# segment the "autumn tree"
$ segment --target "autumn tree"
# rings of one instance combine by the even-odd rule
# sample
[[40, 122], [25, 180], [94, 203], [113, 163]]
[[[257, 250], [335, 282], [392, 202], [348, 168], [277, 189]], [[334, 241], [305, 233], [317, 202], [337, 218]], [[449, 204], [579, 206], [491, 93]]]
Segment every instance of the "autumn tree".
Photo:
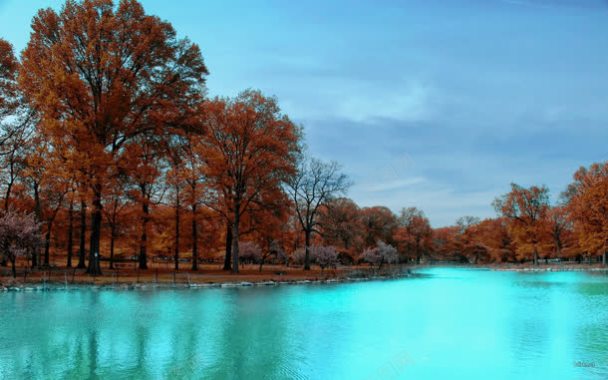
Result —
[[572, 222], [568, 214], [567, 209], [564, 205], [557, 205], [548, 210], [545, 224], [546, 230], [546, 238], [547, 254], [545, 257], [546, 260], [550, 256], [557, 258], [562, 258], [568, 254], [574, 246], [572, 236], [573, 238], [573, 229]]
[[4, 203], [3, 207], [5, 211], [9, 209], [11, 203], [11, 199], [14, 187], [20, 177], [22, 177], [23, 171], [26, 165], [26, 156], [33, 134], [32, 128], [27, 124], [7, 124], [2, 125], [2, 144], [0, 147], [0, 164], [4, 169], [0, 174], [0, 180], [3, 187], [3, 199]]
[[133, 139], [133, 142], [126, 146], [124, 157], [120, 161], [119, 168], [124, 171], [131, 186], [129, 193], [134, 201], [140, 205], [140, 229], [139, 252], [138, 261], [139, 269], [148, 269], [148, 244], [149, 226], [151, 218], [151, 207], [160, 202], [165, 191], [164, 182], [161, 178], [165, 171], [163, 167], [164, 162], [163, 158], [162, 145], [158, 140], [158, 136], [151, 133], [144, 133]]
[[458, 233], [456, 237], [457, 244], [461, 255], [465, 257], [474, 264], [478, 263], [480, 259], [488, 260], [489, 256], [489, 248], [484, 245], [479, 239], [479, 229], [476, 228], [480, 222], [479, 218], [471, 216], [464, 216], [457, 219], [456, 224], [458, 228]]
[[510, 228], [518, 243], [518, 249], [520, 253], [525, 254], [531, 251], [534, 264], [538, 264], [539, 249], [549, 208], [549, 190], [544, 186], [533, 186], [528, 189], [512, 183], [510, 192], [496, 199], [493, 204], [497, 212], [508, 220], [510, 224]]
[[587, 168], [582, 166], [573, 176], [574, 181], [569, 185], [564, 195], [567, 200], [567, 209], [573, 221], [579, 237], [579, 243], [582, 249], [593, 255], [602, 254], [603, 265], [607, 265], [608, 239], [608, 163], [595, 163]]
[[286, 237], [289, 232], [289, 213], [291, 206], [291, 202], [281, 188], [270, 188], [260, 194], [261, 202], [257, 202], [244, 214], [243, 219], [242, 235], [248, 234], [257, 242], [261, 248], [259, 272], [261, 272], [264, 263], [273, 256], [275, 260], [286, 259], [283, 247]]
[[51, 152], [52, 148], [43, 136], [38, 135], [30, 140], [30, 148], [25, 159], [25, 167], [23, 171], [23, 175], [27, 182], [30, 184], [34, 201], [34, 214], [41, 225], [44, 229], [44, 254], [42, 264], [47, 268], [50, 264], [50, 250], [51, 240], [56, 219], [65, 204], [65, 199], [72, 186], [72, 181], [69, 175], [65, 172], [64, 167], [60, 165], [59, 158]]
[[170, 190], [169, 194], [174, 212], [174, 268], [177, 272], [179, 266], [181, 244], [180, 240], [181, 236], [181, 227], [184, 192], [184, 188], [186, 183], [183, 175], [184, 169], [183, 148], [186, 137], [182, 130], [165, 140], [168, 164], [169, 168], [166, 175], [167, 183]]
[[310, 250], [312, 234], [321, 232], [316, 228], [319, 222], [318, 218], [320, 207], [328, 203], [334, 198], [345, 194], [350, 184], [345, 174], [341, 173], [339, 165], [335, 162], [326, 163], [317, 159], [305, 157], [300, 160], [297, 172], [292, 178], [289, 184], [289, 191], [295, 206], [296, 214], [302, 230], [305, 236], [305, 246], [304, 269], [310, 271]]
[[87, 204], [85, 200], [85, 195], [81, 191], [80, 196], [79, 221], [79, 238], [78, 261], [77, 268], [82, 269], [86, 268], [85, 259], [86, 261], [86, 236], [87, 226], [86, 222], [87, 208]]
[[476, 232], [476, 239], [490, 249], [491, 260], [498, 262], [507, 262], [515, 260], [517, 247], [516, 242], [509, 228], [509, 221], [505, 218], [492, 218], [490, 219], [484, 219], [475, 226]]
[[394, 213], [386, 207], [382, 206], [375, 206], [361, 209], [361, 221], [363, 225], [363, 235], [364, 245], [367, 247], [372, 247], [376, 245], [377, 241], [382, 241], [391, 244], [395, 243], [393, 237], [398, 226], [398, 222]]
[[363, 246], [363, 239], [364, 227], [362, 221], [360, 209], [355, 202], [347, 198], [337, 198], [327, 203], [321, 210], [319, 218], [319, 223], [322, 231], [323, 239], [326, 245], [340, 247], [353, 258], [356, 252], [360, 252]]
[[74, 250], [74, 206], [76, 198], [76, 190], [73, 182], [68, 188], [67, 195], [66, 195], [68, 206], [67, 217], [68, 221], [67, 226], [67, 235], [66, 239], [67, 243], [66, 252], [67, 260], [66, 265], [67, 269], [72, 267], [72, 262]]
[[34, 115], [27, 106], [18, 85], [17, 78], [19, 63], [14, 54], [12, 46], [6, 41], [0, 38], [0, 162], [3, 169], [0, 174], [3, 187], [4, 211], [9, 209], [13, 188], [23, 168], [25, 151], [33, 132]]
[[[46, 165], [48, 154], [48, 144], [40, 135], [36, 135], [34, 139], [28, 145], [26, 155], [24, 159], [25, 163], [25, 167], [23, 171], [23, 180], [30, 192], [31, 199], [33, 200], [33, 213], [36, 223], [39, 228], [43, 228], [43, 203], [41, 195], [43, 187], [46, 186], [46, 181], [49, 177], [46, 174], [46, 170], [51, 168]], [[42, 256], [41, 258], [40, 246], [36, 246], [31, 255], [33, 269], [41, 265]], [[46, 266], [50, 263], [45, 262]]]
[[442, 260], [462, 262], [465, 258], [462, 252], [462, 248], [459, 239], [461, 229], [457, 226], [449, 226], [435, 229], [433, 232], [432, 245], [432, 250], [436, 258]]
[[4, 39], [0, 38], [0, 123], [4, 124], [4, 123], [9, 116], [14, 116], [14, 114], [19, 105], [19, 90], [17, 82], [17, 75], [19, 64], [14, 54], [12, 45]]
[[181, 147], [181, 155], [182, 163], [180, 169], [176, 174], [176, 180], [179, 178], [184, 184], [184, 199], [190, 210], [191, 234], [191, 255], [192, 259], [191, 268], [194, 271], [198, 270], [198, 266], [199, 250], [198, 246], [199, 238], [199, 209], [201, 204], [205, 199], [205, 187], [203, 182], [205, 170], [205, 163], [203, 157], [205, 153], [205, 143], [201, 128], [185, 135]]
[[40, 10], [33, 20], [31, 37], [22, 55], [22, 68], [19, 75], [19, 82], [31, 106], [41, 114], [39, 126], [53, 142], [83, 154], [82, 164], [91, 178], [89, 185], [92, 196], [91, 232], [88, 273], [100, 274], [99, 247], [102, 217], [102, 199], [105, 181], [127, 144], [141, 134], [170, 126], [183, 127], [191, 117], [191, 111], [202, 95], [207, 71], [198, 47], [187, 40], [177, 38], [172, 26], [156, 17], [147, 15], [140, 3], [135, 0], [122, 0], [117, 6], [110, 0], [85, 0], [81, 2], [67, 1], [59, 13], [51, 9]]
[[111, 186], [105, 196], [105, 206], [103, 210], [104, 219], [110, 231], [110, 241], [109, 264], [109, 269], [114, 269], [115, 253], [116, 240], [118, 239], [121, 234], [122, 217], [123, 217], [129, 204], [126, 196], [125, 195], [125, 189], [127, 185], [127, 180], [123, 177], [117, 177], [112, 180]]
[[460, 233], [464, 233], [472, 227], [480, 223], [481, 220], [477, 217], [471, 216], [464, 216], [457, 219], [456, 224], [458, 226], [459, 230]]
[[295, 154], [298, 148], [299, 130], [285, 115], [281, 114], [276, 99], [262, 95], [259, 91], [244, 91], [234, 99], [216, 99], [206, 104], [202, 111], [206, 133], [203, 157], [205, 161], [205, 177], [212, 193], [208, 205], [216, 210], [227, 222], [231, 227], [231, 239], [232, 271], [238, 272], [239, 244], [241, 219], [253, 204], [263, 201], [262, 194], [269, 189], [278, 188], [295, 172]]
[[432, 235], [432, 229], [428, 220], [422, 211], [414, 207], [402, 208], [398, 219], [399, 227], [395, 232], [395, 239], [405, 253], [412, 253], [416, 263], [420, 264], [423, 256], [430, 248], [432, 243], [431, 239]]

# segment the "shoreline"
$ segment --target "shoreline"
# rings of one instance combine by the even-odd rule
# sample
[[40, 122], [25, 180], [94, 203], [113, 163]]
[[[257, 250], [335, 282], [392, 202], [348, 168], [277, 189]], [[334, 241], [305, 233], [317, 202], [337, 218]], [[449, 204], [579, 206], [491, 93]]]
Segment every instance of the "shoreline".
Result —
[[424, 265], [405, 265], [400, 267], [386, 268], [381, 274], [371, 268], [352, 267], [329, 271], [314, 270], [308, 273], [292, 268], [282, 268], [281, 272], [274, 271], [259, 273], [245, 270], [239, 274], [222, 273], [221, 271], [192, 273], [188, 272], [179, 272], [179, 282], [173, 272], [161, 272], [150, 270], [142, 274], [133, 272], [121, 273], [120, 279], [116, 274], [99, 277], [90, 277], [84, 274], [78, 274], [76, 282], [73, 277], [69, 282], [67, 271], [57, 271], [57, 274], [65, 276], [63, 281], [56, 278], [52, 280], [46, 278], [45, 270], [38, 272], [38, 279], [24, 282], [17, 278], [0, 277], [0, 292], [70, 291], [87, 289], [96, 290], [142, 290], [230, 288], [264, 287], [284, 285], [313, 285], [350, 283], [374, 281], [384, 281], [420, 277], [416, 270], [432, 268], [449, 268], [478, 269], [501, 272], [534, 273], [561, 272], [583, 272], [608, 274], [608, 268], [597, 264], [541, 264], [537, 266], [512, 264], [476, 265], [449, 263], [443, 264], [437, 263]]
[[182, 283], [154, 282], [124, 283], [102, 283], [98, 284], [82, 282], [69, 284], [60, 282], [34, 283], [23, 283], [8, 285], [0, 285], [0, 292], [42, 292], [51, 291], [104, 290], [160, 290], [191, 289], [245, 288], [256, 287], [270, 287], [286, 285], [307, 285], [340, 284], [377, 281], [385, 281], [416, 277], [418, 276], [407, 269], [398, 273], [366, 276], [348, 277], [350, 276], [319, 279], [264, 280], [256, 281], [231, 281]]
[[608, 267], [603, 266], [600, 264], [568, 264], [564, 265], [556, 264], [541, 264], [537, 265], [528, 265], [521, 267], [509, 265], [510, 266], [489, 266], [488, 268], [494, 271], [502, 271], [525, 272], [596, 272], [608, 272]]

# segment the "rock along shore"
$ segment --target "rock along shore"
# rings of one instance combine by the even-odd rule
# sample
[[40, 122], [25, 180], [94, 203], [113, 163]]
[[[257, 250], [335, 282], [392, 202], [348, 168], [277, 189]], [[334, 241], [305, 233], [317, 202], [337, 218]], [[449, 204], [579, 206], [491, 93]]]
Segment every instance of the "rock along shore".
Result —
[[95, 290], [144, 290], [167, 289], [194, 289], [217, 288], [236, 288], [263, 287], [285, 285], [309, 285], [332, 284], [350, 283], [372, 281], [381, 281], [399, 279], [418, 276], [408, 270], [401, 273], [397, 274], [362, 276], [364, 277], [351, 277], [347, 276], [340, 278], [309, 280], [253, 281], [228, 282], [186, 283], [158, 283], [152, 282], [148, 283], [94, 284], [79, 283], [77, 284], [52, 283], [40, 284], [24, 284], [4, 286], [0, 285], [0, 292], [33, 292], [56, 291]]

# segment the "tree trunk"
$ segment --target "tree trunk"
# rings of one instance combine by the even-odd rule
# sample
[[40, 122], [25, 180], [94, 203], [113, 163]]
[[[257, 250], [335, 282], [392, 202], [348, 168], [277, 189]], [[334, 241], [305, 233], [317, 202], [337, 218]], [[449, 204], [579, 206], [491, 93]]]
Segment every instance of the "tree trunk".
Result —
[[539, 264], [538, 259], [538, 253], [536, 247], [534, 248], [533, 257], [533, 261], [534, 265], [538, 265]]
[[240, 217], [239, 213], [240, 207], [236, 207], [236, 210], [234, 214], [234, 220], [232, 226], [232, 248], [231, 252], [232, 258], [232, 273], [239, 273], [239, 229]]
[[100, 245], [101, 221], [102, 219], [101, 186], [98, 184], [93, 187], [93, 205], [91, 225], [90, 244], [89, 261], [87, 271], [88, 274], [95, 275], [102, 275], [99, 258], [100, 252], [99, 253]]
[[15, 150], [14, 150], [10, 153], [9, 176], [9, 180], [7, 184], [5, 195], [4, 204], [4, 210], [8, 212], [10, 202], [10, 198], [12, 190], [13, 185], [15, 181]]
[[44, 266], [49, 268], [50, 264], [50, 246], [51, 232], [52, 224], [50, 221], [47, 225], [47, 230], [45, 234], [45, 238], [44, 259]]
[[[38, 184], [34, 184], [34, 195], [35, 207], [34, 211], [36, 222], [40, 223], [41, 217], [41, 207], [38, 188]], [[40, 249], [37, 245], [33, 250], [32, 259], [32, 268], [38, 267], [40, 255]]]
[[606, 252], [605, 251], [602, 257], [602, 265], [605, 266], [608, 264], [607, 262], [608, 260], [608, 256], [607, 258], [608, 253]]
[[11, 263], [11, 267], [13, 278], [16, 278], [16, 257], [12, 255], [11, 255], [10, 259]]
[[196, 204], [192, 204], [192, 248], [192, 270], [197, 272], [198, 268], [198, 228], [196, 216], [197, 212], [197, 208]]
[[85, 262], [86, 252], [86, 203], [82, 199], [80, 207], [80, 233], [79, 240], [79, 260], [77, 268], [82, 269], [86, 268]]
[[148, 269], [147, 262], [147, 227], [149, 219], [149, 207], [148, 200], [144, 194], [144, 200], [142, 203], [142, 211], [143, 215], [142, 220], [142, 228], [140, 244], [139, 263], [139, 269], [144, 269], [142, 270]]
[[226, 232], [225, 253], [225, 257], [223, 270], [229, 271], [231, 270], [232, 242], [232, 227], [231, 225], [228, 221], [226, 224]]
[[[11, 175], [11, 180], [8, 182], [6, 191], [5, 195], [4, 204], [4, 210], [7, 211], [8, 211], [10, 202], [10, 196], [12, 191], [13, 181], [12, 177]], [[11, 166], [12, 168], [12, 163]]]
[[109, 267], [110, 269], [114, 269], [114, 260], [115, 246], [116, 226], [115, 222], [114, 220], [111, 227], [110, 238], [110, 256]]
[[67, 250], [67, 268], [71, 268], [72, 266], [73, 244], [73, 201], [70, 201], [70, 204], [68, 212], [68, 227]]
[[310, 241], [312, 232], [310, 229], [306, 229], [305, 232], [305, 255], [304, 266], [304, 270], [310, 270]]
[[177, 199], [175, 210], [175, 241], [174, 264], [175, 271], [179, 270], [179, 261], [180, 239], [180, 210], [179, 193], [177, 193], [178, 201]]
[[8, 265], [8, 263], [7, 259], [9, 258], [8, 250], [8, 246], [7, 242], [5, 242], [2, 247], [2, 254], [3, 254], [0, 261], [0, 266], [7, 267]]

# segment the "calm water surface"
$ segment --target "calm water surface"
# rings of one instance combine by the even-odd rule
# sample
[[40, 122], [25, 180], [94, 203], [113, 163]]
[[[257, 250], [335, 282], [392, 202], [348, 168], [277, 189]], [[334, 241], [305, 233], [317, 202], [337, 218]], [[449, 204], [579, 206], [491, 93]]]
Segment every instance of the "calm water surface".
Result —
[[97, 378], [118, 379], [122, 378], [301, 379], [386, 379], [453, 378], [608, 379], [608, 276], [574, 272], [530, 274], [466, 269], [434, 268], [419, 271], [425, 277], [403, 280], [334, 285], [285, 286], [264, 288], [136, 291], [85, 290], [38, 293], [0, 293], [0, 378]]

